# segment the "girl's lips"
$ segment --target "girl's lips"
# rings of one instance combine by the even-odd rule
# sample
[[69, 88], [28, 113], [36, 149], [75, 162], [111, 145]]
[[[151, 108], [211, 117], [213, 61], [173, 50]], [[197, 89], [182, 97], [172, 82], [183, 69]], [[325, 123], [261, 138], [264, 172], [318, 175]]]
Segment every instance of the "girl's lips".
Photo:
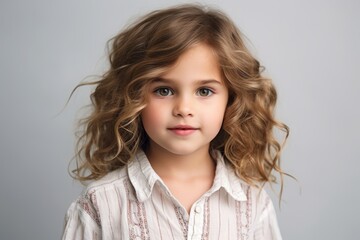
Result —
[[170, 128], [167, 129], [169, 130], [175, 134], [181, 136], [185, 136], [189, 135], [193, 133], [197, 130], [199, 129], [197, 128], [195, 128], [191, 126], [186, 126], [180, 125], [182, 126], [177, 126]]

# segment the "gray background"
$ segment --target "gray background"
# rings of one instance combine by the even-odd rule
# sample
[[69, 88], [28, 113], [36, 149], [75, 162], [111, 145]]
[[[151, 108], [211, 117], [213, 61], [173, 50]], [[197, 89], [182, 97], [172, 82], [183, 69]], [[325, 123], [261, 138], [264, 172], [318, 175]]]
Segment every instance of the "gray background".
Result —
[[[360, 61], [360, 1], [354, 0], [331, 1], [327, 0], [301, 1], [248, 1], [198, 1], [219, 7], [228, 13], [252, 42], [251, 49], [267, 69], [267, 74], [273, 78], [279, 92], [278, 116], [291, 127], [291, 135], [282, 158], [284, 169], [297, 177], [299, 183], [287, 178], [281, 208], [278, 217], [284, 239], [358, 239], [360, 193], [358, 187], [360, 151], [359, 73]], [[74, 152], [74, 132], [76, 120], [81, 116], [80, 107], [88, 103], [89, 88], [79, 90], [66, 108], [62, 110], [71, 91], [75, 85], [89, 75], [102, 73], [106, 66], [105, 44], [108, 39], [118, 32], [124, 24], [150, 10], [178, 3], [182, 1], [168, 1], [64, 0], [60, 1], [38, 0], [0, 0], [0, 75], [1, 79], [0, 96], [0, 141], [0, 239], [60, 239], [64, 215], [68, 206], [80, 193], [82, 187], [70, 179], [67, 170], [68, 163]]]

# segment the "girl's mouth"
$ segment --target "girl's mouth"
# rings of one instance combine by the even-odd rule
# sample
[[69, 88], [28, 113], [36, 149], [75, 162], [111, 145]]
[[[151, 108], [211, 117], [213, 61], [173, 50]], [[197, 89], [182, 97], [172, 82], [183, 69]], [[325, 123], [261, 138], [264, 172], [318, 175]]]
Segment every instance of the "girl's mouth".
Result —
[[184, 125], [180, 125], [178, 126], [177, 126], [169, 128], [167, 129], [169, 130], [175, 134], [181, 136], [186, 136], [191, 134], [200, 129], [198, 128], [197, 128], [190, 126]]

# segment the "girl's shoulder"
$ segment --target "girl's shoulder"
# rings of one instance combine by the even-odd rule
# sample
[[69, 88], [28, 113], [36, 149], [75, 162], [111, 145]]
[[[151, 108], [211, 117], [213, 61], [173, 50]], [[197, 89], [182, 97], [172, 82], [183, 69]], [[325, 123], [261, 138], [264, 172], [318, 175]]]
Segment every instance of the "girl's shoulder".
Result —
[[80, 198], [84, 197], [88, 197], [90, 195], [98, 194], [104, 192], [114, 189], [114, 187], [121, 186], [124, 182], [128, 180], [127, 167], [125, 166], [118, 169], [112, 171], [108, 173], [104, 176], [100, 178], [89, 183], [84, 189], [80, 197]]
[[[72, 202], [66, 214], [65, 221], [65, 226], [63, 239], [67, 239], [70, 235], [76, 234], [80, 234], [76, 239], [91, 239], [95, 236], [100, 236], [102, 227], [102, 223], [101, 222], [107, 212], [105, 209], [114, 209], [115, 212], [121, 208], [117, 201], [125, 198], [127, 193], [131, 191], [130, 185], [128, 183], [127, 167], [123, 167], [110, 172], [103, 177], [88, 184], [77, 198], [76, 200]], [[85, 229], [83, 233], [79, 232], [73, 233], [74, 229], [78, 229], [80, 225]], [[86, 237], [89, 232], [91, 236]], [[125, 184], [128, 188], [124, 187]]]
[[99, 215], [100, 211], [99, 210], [104, 204], [104, 200], [107, 201], [119, 197], [119, 195], [123, 196], [126, 192], [126, 188], [124, 185], [128, 187], [128, 192], [131, 190], [128, 183], [127, 185], [128, 179], [127, 168], [126, 166], [110, 172], [101, 178], [91, 182], [85, 187], [80, 195], [75, 201], [73, 201], [67, 213], [67, 218], [79, 214], [79, 212], [85, 213], [91, 219], [98, 224], [100, 219]]

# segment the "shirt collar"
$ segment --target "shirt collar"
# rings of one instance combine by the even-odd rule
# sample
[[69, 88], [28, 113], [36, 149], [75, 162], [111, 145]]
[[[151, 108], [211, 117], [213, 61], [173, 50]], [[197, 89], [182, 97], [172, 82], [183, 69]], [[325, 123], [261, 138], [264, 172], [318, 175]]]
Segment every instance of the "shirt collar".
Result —
[[[140, 150], [135, 156], [134, 160], [127, 165], [128, 172], [129, 178], [135, 190], [137, 199], [142, 202], [148, 199], [151, 195], [154, 186], [156, 182], [159, 182], [166, 190], [167, 188], [161, 179], [156, 173], [151, 166], [144, 152]], [[245, 194], [241, 186], [241, 181], [236, 175], [234, 171], [230, 166], [226, 164], [220, 152], [217, 152], [217, 156], [216, 160], [217, 162], [214, 181], [212, 188], [208, 192], [207, 194], [210, 195], [218, 190], [222, 188], [233, 198], [238, 201], [246, 201], [247, 199]]]
[[242, 182], [239, 178], [235, 173], [233, 168], [228, 164], [226, 164], [222, 155], [218, 150], [216, 153], [217, 157], [216, 158], [217, 162], [215, 176], [213, 185], [209, 192], [211, 194], [216, 191], [222, 188], [233, 198], [238, 201], [246, 201], [247, 199], [246, 195], [243, 190], [242, 187]]
[[161, 181], [162, 182], [160, 178], [153, 169], [150, 164], [144, 152], [141, 149], [135, 156], [134, 160], [129, 163], [127, 169], [128, 167], [128, 172], [129, 178], [135, 190], [137, 198], [141, 202], [142, 202], [149, 198], [152, 192], [154, 186], [157, 181]]

